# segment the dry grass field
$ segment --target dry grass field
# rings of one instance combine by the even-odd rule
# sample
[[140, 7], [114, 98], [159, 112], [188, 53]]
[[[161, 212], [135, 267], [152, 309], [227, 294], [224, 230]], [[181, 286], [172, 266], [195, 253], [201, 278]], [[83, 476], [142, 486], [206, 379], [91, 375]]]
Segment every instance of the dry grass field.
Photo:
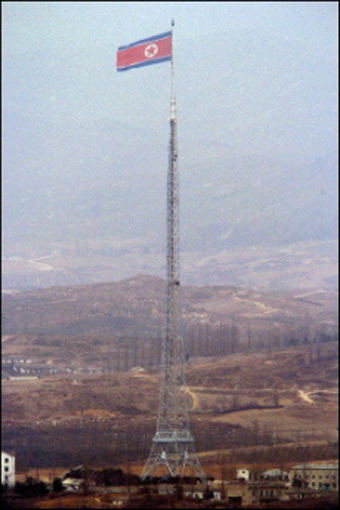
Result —
[[[138, 470], [145, 463], [156, 428], [159, 395], [162, 330], [164, 323], [164, 281], [158, 278], [139, 276], [115, 283], [39, 289], [5, 295], [3, 306], [3, 326], [2, 433], [3, 449], [16, 453], [17, 469], [22, 472], [32, 469], [66, 469], [82, 464], [95, 468], [127, 466]], [[327, 460], [335, 456], [338, 421], [338, 393], [337, 292], [331, 289], [269, 293], [227, 286], [205, 287], [182, 287], [183, 318], [186, 334], [186, 389], [190, 411], [191, 427], [198, 453], [207, 471], [218, 472], [223, 457], [229, 465], [255, 464], [272, 465]]]
[[[282, 448], [300, 447], [300, 453], [295, 452], [290, 462], [296, 463], [301, 455], [311, 455], [309, 446], [318, 447], [318, 457], [327, 459], [333, 452], [328, 448], [336, 442], [338, 419], [337, 367], [337, 347], [334, 343], [322, 344], [316, 356], [303, 346], [269, 352], [239, 353], [219, 358], [191, 359], [187, 365], [187, 390], [191, 413], [191, 423], [197, 450], [209, 472], [219, 472], [219, 456], [233, 455], [233, 464], [237, 464], [237, 455], [255, 464], [262, 457], [255, 452], [269, 452], [273, 447]], [[148, 453], [151, 439], [155, 431], [160, 377], [158, 373], [144, 370], [101, 374], [73, 374], [51, 375], [37, 379], [3, 380], [3, 439], [5, 448], [16, 451], [19, 469], [61, 467], [65, 469], [84, 462], [92, 466], [126, 465], [127, 461], [138, 471]], [[269, 465], [275, 464], [269, 454], [260, 461]], [[289, 464], [290, 460], [287, 453], [284, 463]]]

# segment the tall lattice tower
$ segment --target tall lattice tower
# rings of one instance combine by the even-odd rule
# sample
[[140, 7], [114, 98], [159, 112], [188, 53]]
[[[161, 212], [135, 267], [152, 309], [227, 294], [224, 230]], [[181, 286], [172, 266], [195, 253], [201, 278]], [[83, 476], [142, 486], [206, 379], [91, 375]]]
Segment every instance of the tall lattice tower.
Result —
[[174, 56], [172, 47], [171, 72], [170, 134], [167, 192], [167, 272], [166, 277], [167, 289], [166, 328], [163, 342], [162, 359], [162, 370], [163, 378], [161, 383], [157, 430], [152, 442], [151, 451], [141, 476], [142, 480], [160, 474], [174, 476], [182, 476], [190, 473], [206, 483], [206, 478], [194, 448], [194, 440], [190, 432], [185, 377], [183, 339], [180, 327], [181, 314], [180, 309], [179, 252], [179, 224], [178, 220], [179, 208], [178, 172], [177, 161], [177, 127], [176, 104], [174, 86]]

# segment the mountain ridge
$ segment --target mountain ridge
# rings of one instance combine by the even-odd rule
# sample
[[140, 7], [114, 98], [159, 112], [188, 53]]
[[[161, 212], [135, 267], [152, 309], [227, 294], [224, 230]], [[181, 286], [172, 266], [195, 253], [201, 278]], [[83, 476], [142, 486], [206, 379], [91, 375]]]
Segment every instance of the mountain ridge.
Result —
[[[146, 275], [138, 275], [119, 282], [28, 290], [12, 294], [3, 294], [3, 310], [2, 315], [5, 334], [56, 335], [85, 336], [135, 335], [137, 330], [145, 336], [159, 335], [165, 324], [166, 281], [158, 277]], [[213, 328], [217, 331], [221, 326], [237, 324], [244, 333], [250, 327], [257, 330], [271, 330], [276, 329], [282, 333], [291, 330], [336, 330], [338, 317], [337, 303], [338, 292], [334, 290], [317, 289], [303, 293], [299, 292], [262, 292], [230, 286], [205, 286], [199, 287], [191, 285], [181, 287], [181, 306], [184, 326], [189, 329], [201, 326]]]

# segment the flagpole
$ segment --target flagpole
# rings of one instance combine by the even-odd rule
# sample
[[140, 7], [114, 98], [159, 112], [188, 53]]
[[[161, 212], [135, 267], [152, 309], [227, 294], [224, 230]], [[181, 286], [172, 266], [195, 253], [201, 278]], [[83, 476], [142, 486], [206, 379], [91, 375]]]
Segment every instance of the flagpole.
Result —
[[172, 35], [171, 40], [171, 92], [170, 113], [170, 120], [176, 120], [176, 106], [175, 95], [174, 74], [174, 56], [173, 39], [175, 22], [172, 18], [171, 27], [172, 27], [171, 31]]
[[166, 261], [166, 323], [162, 349], [162, 365], [163, 379], [161, 383], [157, 424], [157, 429], [149, 456], [141, 476], [142, 480], [155, 476], [158, 468], [166, 469], [167, 475], [183, 477], [187, 468], [191, 468], [197, 478], [206, 484], [206, 479], [193, 445], [194, 440], [190, 433], [187, 400], [186, 392], [181, 390], [186, 387], [185, 376], [183, 338], [181, 330], [180, 287], [179, 264], [179, 195], [177, 157], [177, 121], [174, 74], [174, 56], [173, 45], [174, 19], [171, 23], [171, 79], [169, 155], [167, 179], [167, 238]]

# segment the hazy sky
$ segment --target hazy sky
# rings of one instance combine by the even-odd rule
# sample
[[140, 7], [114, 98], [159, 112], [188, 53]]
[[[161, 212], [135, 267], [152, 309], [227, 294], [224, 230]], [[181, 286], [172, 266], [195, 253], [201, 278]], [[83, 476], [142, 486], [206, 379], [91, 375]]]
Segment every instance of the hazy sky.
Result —
[[176, 23], [174, 39], [180, 164], [184, 187], [198, 184], [208, 185], [226, 163], [248, 156], [266, 161], [265, 168], [270, 172], [271, 161], [301, 162], [305, 159], [337, 158], [337, 32], [338, 2], [19, 2], [3, 2], [3, 123], [4, 127], [3, 186], [5, 212], [14, 210], [28, 191], [38, 200], [45, 200], [58, 189], [73, 193], [95, 186], [134, 183], [136, 193], [146, 174], [151, 184], [163, 186], [157, 179], [166, 174], [170, 86], [170, 64], [166, 63], [121, 73], [115, 71], [115, 54], [119, 46], [169, 30], [172, 17]]

